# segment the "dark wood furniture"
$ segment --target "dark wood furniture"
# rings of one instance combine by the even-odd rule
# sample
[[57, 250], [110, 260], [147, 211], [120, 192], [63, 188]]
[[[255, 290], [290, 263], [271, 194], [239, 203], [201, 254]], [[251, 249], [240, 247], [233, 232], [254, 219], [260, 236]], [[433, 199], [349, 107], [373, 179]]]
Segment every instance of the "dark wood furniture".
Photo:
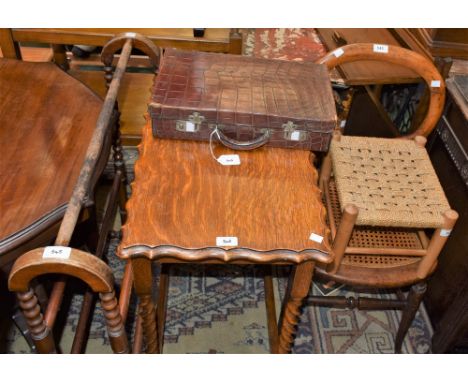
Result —
[[415, 49], [424, 50], [428, 56], [437, 57], [449, 57], [453, 59], [468, 59], [468, 28], [394, 28], [389, 31], [404, 43]]
[[[133, 47], [137, 47], [146, 53], [155, 68], [159, 63], [160, 51], [146, 37], [133, 33], [126, 33], [115, 37], [104, 46], [101, 56], [104, 66], [106, 83], [109, 88], [104, 102], [99, 109], [98, 118], [94, 121], [92, 135], [69, 201], [53, 247], [35, 249], [28, 252], [16, 260], [9, 277], [9, 290], [16, 292], [33, 340], [39, 352], [52, 353], [57, 351], [52, 332], [62, 300], [67, 280], [64, 275], [72, 276], [82, 279], [91, 289], [85, 293], [82, 308], [71, 351], [75, 353], [82, 352], [87, 323], [93, 303], [94, 293], [99, 292], [108, 327], [108, 331], [113, 351], [119, 353], [129, 352], [128, 343], [123, 324], [125, 313], [120, 311], [113, 289], [113, 281], [108, 267], [99, 259], [103, 254], [107, 237], [110, 231], [118, 205], [120, 206], [121, 220], [125, 223], [124, 205], [126, 201], [126, 177], [118, 129], [113, 133], [113, 156], [115, 172], [112, 187], [107, 199], [95, 251], [95, 257], [89, 254], [69, 247], [80, 213], [90, 197], [89, 191], [94, 181], [94, 173], [99, 164], [112, 126], [116, 126], [115, 119], [117, 111], [117, 94]], [[47, 274], [62, 274], [62, 278], [54, 283], [49, 299], [42, 315], [40, 306], [30, 283], [35, 277]], [[111, 66], [115, 53], [122, 48], [120, 57], [114, 73]], [[104, 157], [107, 161], [109, 154], [108, 150]], [[17, 64], [24, 65], [18, 60]]]
[[[8, 59], [0, 59], [0, 140], [2, 148], [2, 158], [0, 162], [1, 184], [0, 202], [2, 214], [0, 225], [0, 288], [3, 294], [1, 321], [8, 327], [14, 301], [6, 291], [6, 280], [14, 261], [23, 253], [33, 248], [50, 244], [57, 234], [79, 175], [103, 102], [99, 96], [51, 63], [30, 63]], [[95, 166], [90, 170], [91, 180], [86, 190], [86, 200], [77, 220], [83, 223], [80, 227], [80, 242], [92, 248], [96, 246], [97, 229], [94, 205], [94, 187], [105, 166], [110, 153], [112, 140], [117, 124], [114, 115], [107, 130]], [[26, 329], [21, 315], [15, 315], [17, 324], [25, 334]], [[47, 303], [43, 297], [41, 303]]]
[[168, 47], [174, 47], [182, 49], [238, 54], [242, 54], [242, 37], [238, 29], [220, 28], [206, 28], [203, 37], [194, 37], [193, 29], [189, 28], [134, 28], [130, 29], [126, 28], [19, 28], [7, 29], [0, 29], [0, 44], [5, 58], [21, 58], [18, 44], [31, 42], [36, 43], [46, 43], [51, 44], [54, 50], [55, 61], [59, 64], [66, 65], [66, 59], [62, 45], [81, 45], [104, 46], [116, 35], [127, 32], [134, 32], [148, 37], [155, 45], [163, 48]]
[[[403, 340], [420, 304], [426, 289], [425, 279], [433, 272], [437, 264], [437, 259], [459, 215], [449, 207], [424, 147], [426, 139], [418, 135], [413, 141], [406, 140], [342, 136], [337, 132], [332, 142], [331, 149], [322, 166], [320, 177], [320, 187], [323, 193], [327, 209], [335, 260], [327, 267], [317, 266], [316, 273], [325, 280], [363, 288], [400, 288], [412, 285], [406, 298], [400, 291], [396, 300], [383, 300], [363, 298], [328, 297], [312, 296], [309, 301], [316, 304], [365, 309], [402, 309], [403, 313], [395, 341], [395, 352], [401, 352]], [[430, 238], [425, 235], [424, 228], [436, 229]]]
[[[283, 305], [279, 330], [276, 320], [271, 280], [266, 280], [266, 298], [271, 351], [284, 353], [290, 350], [301, 304], [309, 289], [315, 262], [329, 263], [332, 259], [326, 237], [325, 213], [316, 184], [317, 174], [313, 164], [313, 154], [307, 151], [275, 148], [261, 148], [251, 151], [236, 151], [215, 144], [213, 155], [239, 154], [240, 166], [222, 166], [211, 154], [210, 143], [157, 139], [152, 136], [150, 122], [144, 127], [139, 159], [135, 166], [135, 180], [132, 186], [132, 194], [127, 205], [128, 218], [123, 228], [123, 236], [117, 255], [129, 261], [133, 268], [134, 286], [140, 302], [140, 313], [146, 342], [146, 351], [150, 353], [161, 351], [164, 328], [166, 296], [168, 281], [167, 265], [183, 262], [294, 265], [289, 292]], [[152, 299], [151, 261], [159, 262], [163, 265], [160, 285], [159, 301], [156, 307]]]
[[424, 299], [426, 307], [434, 328], [432, 347], [433, 353], [460, 352], [468, 352], [468, 346], [468, 172], [468, 75], [461, 75], [447, 80], [448, 97], [446, 106], [443, 116], [428, 142], [428, 151], [434, 167], [451, 205], [455, 209], [460, 212], [460, 218], [440, 256], [438, 268], [428, 282], [428, 290]]
[[[56, 234], [76, 182], [103, 103], [101, 99], [89, 89], [62, 71], [51, 63], [30, 63], [7, 59], [0, 59], [0, 140], [2, 151], [0, 164], [1, 182], [0, 202], [2, 213], [0, 228], [0, 266], [6, 272], [17, 257], [27, 250], [48, 243]], [[111, 148], [111, 130], [107, 135], [98, 166], [94, 169], [92, 187], [106, 163]], [[91, 203], [93, 192], [89, 192]]]

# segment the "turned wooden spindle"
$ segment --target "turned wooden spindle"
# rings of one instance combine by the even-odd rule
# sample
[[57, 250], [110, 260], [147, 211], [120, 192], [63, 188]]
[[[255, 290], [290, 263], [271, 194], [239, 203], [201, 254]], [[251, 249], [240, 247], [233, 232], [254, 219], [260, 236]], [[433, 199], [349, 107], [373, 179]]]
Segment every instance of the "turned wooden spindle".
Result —
[[158, 341], [156, 321], [156, 310], [151, 295], [140, 296], [139, 310], [139, 314], [142, 320], [143, 332], [144, 330], [146, 345], [146, 353], [152, 354], [153, 353], [158, 353]]
[[279, 333], [278, 353], [290, 353], [293, 344], [294, 336], [296, 332], [295, 328], [299, 321], [301, 305], [304, 299], [308, 294], [311, 283], [314, 266], [314, 262], [305, 262], [295, 267], [289, 281], [288, 290], [290, 297], [284, 307], [282, 312]]
[[109, 89], [111, 83], [113, 78], [113, 70], [112, 66], [104, 66], [104, 77], [106, 85], [106, 89]]
[[120, 114], [116, 103], [116, 112], [119, 117], [116, 122], [117, 123], [117, 127], [113, 137], [113, 143], [112, 147], [113, 153], [113, 158], [115, 175], [120, 177], [119, 194], [119, 211], [121, 219], [121, 224], [124, 224], [127, 216], [126, 211], [127, 193], [128, 179], [124, 160], [123, 149], [121, 140], [120, 125]]
[[104, 293], [100, 293], [101, 304], [105, 317], [110, 341], [113, 352], [119, 354], [124, 353], [128, 353], [129, 351], [128, 343], [123, 322], [119, 310], [119, 306], [114, 291]]
[[26, 319], [26, 322], [32, 337], [39, 353], [56, 353], [55, 345], [52, 333], [47, 326], [42, 314], [37, 298], [32, 288], [31, 288], [26, 292], [21, 292], [17, 293], [20, 307], [21, 308]]

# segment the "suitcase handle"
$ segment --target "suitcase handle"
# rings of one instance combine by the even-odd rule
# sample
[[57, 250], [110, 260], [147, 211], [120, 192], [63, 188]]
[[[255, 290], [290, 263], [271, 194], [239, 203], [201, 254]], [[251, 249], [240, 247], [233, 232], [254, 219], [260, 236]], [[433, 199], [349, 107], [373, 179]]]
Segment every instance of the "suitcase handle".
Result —
[[270, 138], [270, 129], [262, 129], [263, 134], [253, 140], [249, 141], [240, 141], [227, 137], [222, 131], [218, 125], [216, 133], [219, 139], [224, 145], [232, 149], [237, 150], [250, 150], [255, 149], [262, 146], [267, 143]]

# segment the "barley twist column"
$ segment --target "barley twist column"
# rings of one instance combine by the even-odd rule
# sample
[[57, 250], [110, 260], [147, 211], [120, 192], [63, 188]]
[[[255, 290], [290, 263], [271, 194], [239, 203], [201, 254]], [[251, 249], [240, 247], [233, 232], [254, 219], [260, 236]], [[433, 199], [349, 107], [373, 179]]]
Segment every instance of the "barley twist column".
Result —
[[300, 314], [300, 309], [303, 301], [309, 291], [311, 283], [314, 266], [314, 262], [306, 262], [296, 266], [290, 278], [288, 288], [288, 294], [285, 299], [282, 312], [279, 333], [279, 353], [289, 353], [292, 347]]

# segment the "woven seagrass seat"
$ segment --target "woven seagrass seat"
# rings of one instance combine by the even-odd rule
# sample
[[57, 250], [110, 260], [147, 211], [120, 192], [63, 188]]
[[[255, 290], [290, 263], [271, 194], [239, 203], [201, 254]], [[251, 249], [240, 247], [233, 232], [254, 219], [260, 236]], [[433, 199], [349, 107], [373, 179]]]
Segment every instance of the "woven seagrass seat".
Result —
[[339, 198], [341, 205], [353, 204], [360, 210], [356, 221], [356, 225], [427, 228], [434, 228], [443, 225], [443, 213], [450, 208], [444, 193], [429, 159], [427, 152], [424, 147], [425, 139], [420, 137], [420, 144], [413, 140], [400, 140], [376, 138], [343, 136], [340, 140], [334, 140], [330, 150]]
[[[401, 351], [402, 342], [418, 308], [426, 289], [425, 278], [435, 270], [438, 256], [458, 217], [455, 211], [451, 210], [424, 146], [426, 138], [418, 136], [411, 140], [341, 136], [338, 131], [334, 136], [329, 153], [322, 164], [320, 184], [327, 210], [327, 216], [335, 258], [334, 262], [326, 267], [318, 267], [316, 273], [327, 280], [355, 286], [374, 288], [397, 288], [412, 285], [407, 300], [402, 299], [386, 301], [371, 299], [347, 299], [343, 297], [313, 297], [308, 300], [316, 304], [337, 305], [366, 309], [385, 308], [403, 309], [403, 315], [395, 343], [396, 352]], [[426, 235], [427, 230], [434, 231], [430, 239]]]

